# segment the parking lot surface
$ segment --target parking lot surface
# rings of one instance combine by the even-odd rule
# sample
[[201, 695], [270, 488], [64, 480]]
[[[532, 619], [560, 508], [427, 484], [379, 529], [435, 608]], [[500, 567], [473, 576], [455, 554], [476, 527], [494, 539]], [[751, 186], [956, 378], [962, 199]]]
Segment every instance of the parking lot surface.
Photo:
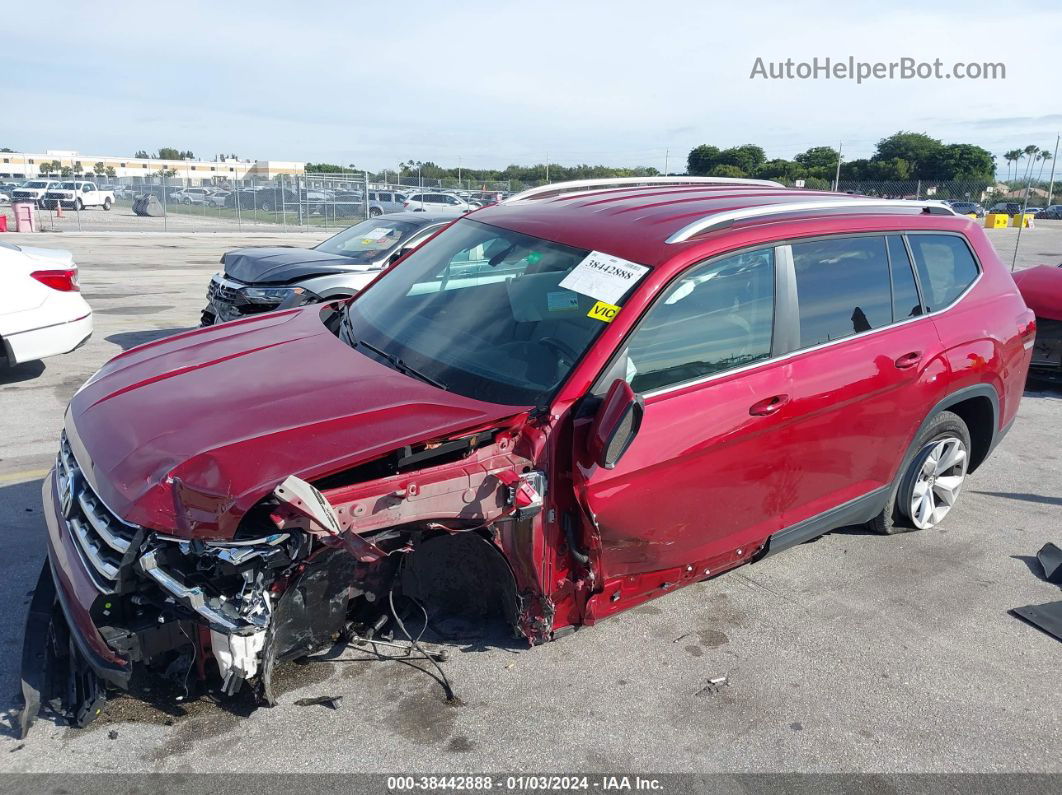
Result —
[[[24, 616], [44, 552], [39, 485], [55, 454], [65, 404], [85, 378], [122, 349], [197, 325], [207, 283], [224, 249], [248, 245], [311, 245], [325, 235], [317, 234], [46, 234], [3, 237], [13, 242], [70, 249], [81, 267], [83, 292], [95, 311], [96, 332], [90, 342], [74, 354], [16, 368], [0, 378], [0, 591], [6, 609], [0, 613], [0, 770], [101, 772], [548, 771], [855, 771], [866, 772], [1019, 771], [1062, 772], [1058, 641], [1008, 614], [1009, 608], [1059, 599], [1059, 588], [1041, 580], [1034, 554], [1047, 540], [1062, 544], [1062, 392], [1029, 390], [1013, 429], [994, 455], [968, 482], [958, 506], [939, 529], [888, 538], [849, 528], [650, 603], [533, 650], [502, 640], [457, 645], [446, 669], [462, 705], [448, 707], [436, 682], [405, 665], [376, 661], [286, 666], [279, 706], [250, 712], [239, 703], [226, 708], [207, 702], [151, 705], [125, 696], [109, 702], [102, 717], [83, 731], [40, 720], [25, 742], [13, 734]], [[1062, 223], [1024, 232], [1019, 267], [1062, 260]], [[1008, 264], [1017, 230], [999, 230], [989, 236]], [[343, 696], [337, 710], [295, 702], [320, 696]]]

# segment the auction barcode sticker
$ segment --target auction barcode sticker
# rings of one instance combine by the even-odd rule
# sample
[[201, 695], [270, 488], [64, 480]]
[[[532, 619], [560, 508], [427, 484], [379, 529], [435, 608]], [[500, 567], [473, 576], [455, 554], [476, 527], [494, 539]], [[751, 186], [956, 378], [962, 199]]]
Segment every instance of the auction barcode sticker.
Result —
[[631, 287], [635, 285], [648, 271], [648, 267], [597, 251], [592, 251], [560, 282], [559, 286], [604, 302], [615, 305]]

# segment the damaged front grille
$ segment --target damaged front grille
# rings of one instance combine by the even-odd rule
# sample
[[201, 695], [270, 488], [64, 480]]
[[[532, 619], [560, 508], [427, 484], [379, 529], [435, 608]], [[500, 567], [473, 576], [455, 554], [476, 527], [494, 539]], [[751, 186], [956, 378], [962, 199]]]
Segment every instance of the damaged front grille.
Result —
[[208, 287], [208, 300], [218, 300], [227, 303], [235, 303], [237, 296], [238, 288], [227, 283], [212, 279]]
[[63, 433], [56, 468], [56, 478], [62, 518], [89, 575], [99, 590], [104, 593], [111, 593], [116, 590], [123, 562], [140, 528], [119, 518], [105, 505], [86, 480], [73, 454], [65, 433]]

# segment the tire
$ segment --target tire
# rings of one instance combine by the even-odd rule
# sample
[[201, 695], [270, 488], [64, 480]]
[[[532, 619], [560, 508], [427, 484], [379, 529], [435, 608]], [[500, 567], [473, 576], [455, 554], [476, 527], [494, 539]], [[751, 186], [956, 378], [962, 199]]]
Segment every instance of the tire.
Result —
[[112, 202], [110, 198], [106, 198], [102, 206], [105, 211], [110, 211], [112, 207]]
[[73, 209], [79, 213], [84, 207], [82, 200], [79, 198], [75, 198], [73, 205]]
[[258, 209], [267, 212], [271, 212], [273, 208], [272, 207], [272, 201], [266, 200], [259, 204]]
[[187, 205], [191, 205], [192, 203], [190, 199], [186, 197], [185, 197], [180, 200], [181, 205], [182, 204]]
[[382, 208], [377, 207], [370, 207], [369, 212], [369, 217], [377, 217], [383, 214]]
[[971, 448], [969, 429], [959, 416], [949, 411], [940, 411], [918, 435], [914, 445], [915, 455], [898, 479], [882, 512], [867, 523], [868, 530], [887, 535], [933, 528], [942, 522], [956, 502], [967, 475]]

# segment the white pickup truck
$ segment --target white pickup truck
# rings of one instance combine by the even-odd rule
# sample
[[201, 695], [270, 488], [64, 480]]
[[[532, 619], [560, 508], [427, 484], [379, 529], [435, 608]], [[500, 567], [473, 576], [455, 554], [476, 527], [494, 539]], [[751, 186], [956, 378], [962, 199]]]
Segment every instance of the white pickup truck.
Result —
[[49, 189], [45, 194], [43, 200], [43, 206], [47, 209], [55, 209], [58, 204], [65, 209], [81, 210], [87, 207], [101, 207], [109, 212], [115, 201], [113, 191], [101, 190], [92, 182], [80, 181], [64, 181], [57, 187]]
[[40, 207], [45, 194], [48, 190], [60, 188], [61, 182], [57, 181], [43, 180], [31, 180], [26, 182], [12, 191], [11, 198], [12, 203], [30, 201]]

